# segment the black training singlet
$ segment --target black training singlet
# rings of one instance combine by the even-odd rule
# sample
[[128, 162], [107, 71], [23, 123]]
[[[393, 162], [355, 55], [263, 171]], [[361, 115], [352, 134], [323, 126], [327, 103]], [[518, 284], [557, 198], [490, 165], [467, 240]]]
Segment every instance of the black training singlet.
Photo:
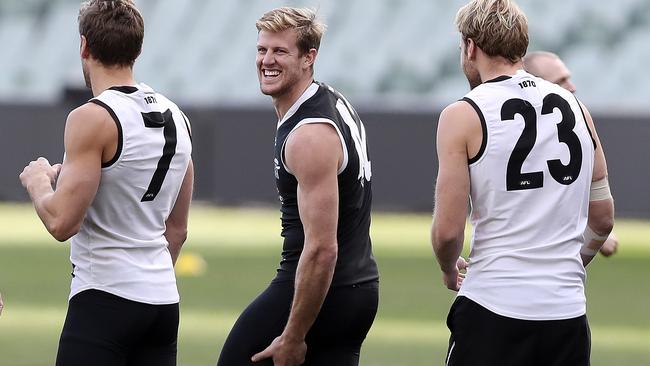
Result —
[[275, 176], [281, 207], [282, 235], [284, 239], [282, 258], [275, 281], [293, 281], [304, 243], [304, 232], [298, 209], [297, 198], [297, 180], [287, 169], [284, 160], [284, 150], [286, 139], [295, 128], [308, 123], [328, 123], [337, 130], [343, 147], [344, 159], [338, 175], [339, 205], [339, 214], [337, 231], [338, 255], [332, 286], [349, 285], [378, 279], [378, 270], [372, 251], [369, 233], [371, 204], [371, 172], [364, 126], [353, 108], [341, 94], [326, 84], [314, 82], [292, 106], [278, 126], [275, 142]]

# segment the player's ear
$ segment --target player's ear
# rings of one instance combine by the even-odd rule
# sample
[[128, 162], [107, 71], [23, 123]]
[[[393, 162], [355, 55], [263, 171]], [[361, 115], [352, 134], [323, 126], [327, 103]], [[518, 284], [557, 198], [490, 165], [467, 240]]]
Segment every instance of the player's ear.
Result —
[[86, 59], [90, 57], [90, 53], [88, 49], [87, 40], [85, 36], [81, 34], [80, 39], [80, 55], [82, 59]]
[[311, 68], [315, 62], [318, 52], [315, 48], [311, 48], [304, 56], [304, 64], [305, 68]]
[[473, 39], [469, 38], [467, 38], [465, 42], [466, 42], [466, 48], [465, 46], [466, 55], [468, 60], [474, 60], [476, 57], [477, 50], [477, 46]]

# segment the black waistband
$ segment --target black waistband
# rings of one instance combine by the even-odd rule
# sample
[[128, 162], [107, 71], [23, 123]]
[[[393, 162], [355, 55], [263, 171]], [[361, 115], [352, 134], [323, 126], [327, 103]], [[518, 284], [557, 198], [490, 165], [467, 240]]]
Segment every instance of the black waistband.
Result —
[[[366, 281], [358, 283], [345, 285], [336, 285], [330, 287], [334, 289], [341, 288], [370, 288], [379, 289], [379, 280], [374, 280]], [[287, 278], [280, 279], [277, 277], [271, 281], [271, 284], [277, 284], [275, 285], [283, 284], [293, 286], [294, 282], [293, 279], [285, 279]]]
[[370, 280], [372, 281], [368, 281], [360, 283], [350, 285], [346, 286], [339, 286], [342, 287], [363, 288], [379, 288], [379, 281], [377, 280]]

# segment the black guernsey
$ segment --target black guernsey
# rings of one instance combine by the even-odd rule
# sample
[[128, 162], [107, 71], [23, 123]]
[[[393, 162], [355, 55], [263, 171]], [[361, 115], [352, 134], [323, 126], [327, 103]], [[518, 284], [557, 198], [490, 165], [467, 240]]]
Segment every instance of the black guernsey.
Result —
[[290, 109], [278, 126], [275, 142], [275, 176], [281, 207], [282, 235], [284, 239], [282, 258], [275, 281], [293, 281], [304, 243], [304, 232], [298, 209], [297, 198], [297, 180], [285, 167], [284, 150], [286, 139], [295, 128], [305, 123], [328, 123], [334, 126], [341, 139], [344, 153], [347, 157], [338, 173], [339, 213], [337, 230], [338, 256], [331, 286], [342, 286], [378, 280], [377, 266], [372, 253], [369, 231], [372, 194], [370, 181], [371, 173], [364, 127], [355, 110], [340, 93], [324, 83], [314, 82]]

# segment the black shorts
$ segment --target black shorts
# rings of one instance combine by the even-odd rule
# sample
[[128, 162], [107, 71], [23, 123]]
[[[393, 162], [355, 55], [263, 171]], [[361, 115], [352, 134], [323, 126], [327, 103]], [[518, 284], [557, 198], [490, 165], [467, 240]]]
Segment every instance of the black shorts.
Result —
[[60, 340], [56, 362], [56, 366], [155, 366], [176, 366], [178, 322], [179, 324], [179, 304], [161, 305], [151, 305], [128, 300], [102, 291], [91, 289], [76, 294], [69, 302], [68, 311]]
[[[318, 316], [306, 337], [307, 351], [304, 366], [358, 366], [361, 346], [374, 320], [378, 306], [378, 281], [363, 284], [330, 288]], [[289, 314], [294, 292], [293, 282], [273, 283], [246, 308], [234, 325], [224, 345], [217, 366], [273, 366], [273, 361], [269, 359], [256, 363], [249, 361], [253, 355], [265, 349], [284, 330]]]
[[490, 311], [464, 296], [458, 296], [452, 306], [447, 321], [451, 334], [445, 366], [467, 365], [482, 366], [588, 366], [590, 357], [590, 331], [586, 316], [563, 320], [546, 320], [538, 321], [517, 319], [501, 316]]

